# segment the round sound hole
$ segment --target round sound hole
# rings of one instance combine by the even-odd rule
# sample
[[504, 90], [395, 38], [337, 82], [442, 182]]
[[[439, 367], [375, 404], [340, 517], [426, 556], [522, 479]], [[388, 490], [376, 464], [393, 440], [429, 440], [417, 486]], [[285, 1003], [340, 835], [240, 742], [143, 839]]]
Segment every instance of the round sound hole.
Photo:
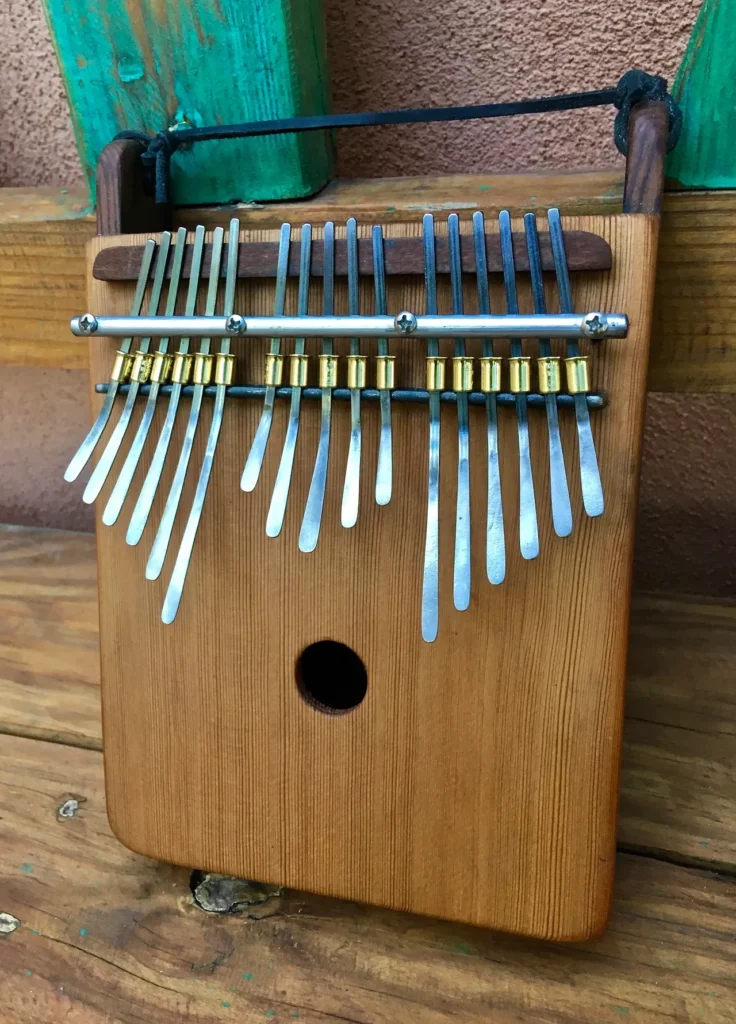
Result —
[[323, 640], [311, 644], [304, 649], [296, 663], [296, 683], [302, 696], [311, 707], [326, 714], [343, 714], [357, 707], [365, 697], [367, 690], [367, 672], [364, 664], [358, 655], [346, 644], [330, 640]]

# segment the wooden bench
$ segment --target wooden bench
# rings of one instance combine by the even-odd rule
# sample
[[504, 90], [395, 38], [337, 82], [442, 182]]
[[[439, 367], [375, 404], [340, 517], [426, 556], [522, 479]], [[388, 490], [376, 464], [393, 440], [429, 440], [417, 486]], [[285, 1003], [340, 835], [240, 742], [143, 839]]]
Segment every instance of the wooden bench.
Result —
[[194, 1021], [404, 1022], [491, 1021], [495, 1024], [607, 1022], [732, 1024], [736, 1010], [736, 607], [656, 594], [637, 594], [633, 610], [615, 908], [606, 935], [595, 942], [558, 946], [290, 891], [280, 895], [243, 888], [241, 911], [227, 915], [205, 912], [192, 899], [190, 871], [132, 855], [112, 835], [106, 820], [100, 746], [94, 539], [91, 535], [0, 527], [0, 1019], [6, 1024]]

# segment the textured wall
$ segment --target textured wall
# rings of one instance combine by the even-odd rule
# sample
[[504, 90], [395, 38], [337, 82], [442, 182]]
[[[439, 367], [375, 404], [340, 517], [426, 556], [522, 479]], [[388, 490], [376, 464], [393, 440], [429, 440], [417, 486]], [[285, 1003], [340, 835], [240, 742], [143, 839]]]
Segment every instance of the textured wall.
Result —
[[[520, 0], [324, 0], [335, 110], [499, 100], [612, 85], [622, 71], [636, 64], [672, 77], [686, 43], [700, 0], [641, 1], [611, 0], [604, 6], [579, 0], [539, 0], [534, 6]], [[736, 458], [732, 439], [736, 434], [736, 399], [728, 397], [649, 396], [636, 572], [642, 585], [717, 595], [733, 594], [736, 583]], [[342, 175], [370, 176], [472, 171], [508, 171], [547, 167], [606, 167], [619, 160], [610, 140], [611, 112], [603, 110], [481, 123], [373, 129], [339, 133], [339, 170]], [[80, 504], [81, 487], [62, 484], [63, 468], [86, 431], [88, 417], [85, 375], [66, 371], [4, 369], [0, 383], [0, 521], [79, 528], [91, 526], [90, 510]], [[77, 184], [81, 179], [65, 102], [38, 0], [4, 0], [0, 7], [0, 184]]]

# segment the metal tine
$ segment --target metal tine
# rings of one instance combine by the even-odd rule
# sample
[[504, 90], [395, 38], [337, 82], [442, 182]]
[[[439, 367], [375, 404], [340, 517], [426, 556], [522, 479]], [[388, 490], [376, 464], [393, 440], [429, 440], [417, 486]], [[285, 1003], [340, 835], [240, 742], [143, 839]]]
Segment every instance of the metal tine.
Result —
[[[130, 545], [136, 545], [143, 534], [159, 483], [168, 451], [181, 394], [183, 383], [174, 381], [171, 385], [171, 391], [166, 416], [154, 453], [151, 463], [132, 514], [126, 536], [126, 542]], [[193, 315], [196, 305], [205, 240], [205, 227], [199, 224], [196, 229], [192, 252], [190, 277], [185, 306], [185, 315]], [[177, 352], [182, 355], [188, 354], [190, 339], [182, 338]]]
[[[559, 426], [556, 393], [549, 393], [544, 396], [548, 429], [551, 507], [554, 530], [558, 536], [563, 537], [570, 535], [573, 528], [572, 512]], [[547, 313], [536, 217], [531, 211], [524, 216], [526, 242], [529, 260], [532, 293], [535, 313]], [[548, 357], [552, 355], [550, 342], [546, 339], [539, 339], [539, 356]]]
[[[159, 391], [162, 382], [151, 381], [147, 402], [133, 442], [103, 512], [102, 520], [105, 525], [112, 525], [116, 522], [125, 501], [148, 435], [155, 411]], [[177, 300], [186, 240], [186, 229], [182, 227], [178, 229], [170, 276], [165, 315], [170, 316], [174, 314]], [[164, 337], [159, 340], [158, 352], [167, 353], [170, 338]]]
[[[272, 425], [276, 390], [275, 385], [267, 385], [261, 417], [244, 468], [240, 484], [242, 490], [252, 493], [258, 481]], [[291, 229], [291, 224], [285, 223], [281, 228], [277, 266], [274, 306], [274, 316], [284, 316]], [[271, 338], [269, 353], [273, 355], [280, 355], [281, 342], [279, 338]]]
[[[486, 393], [487, 470], [488, 477], [487, 496], [486, 559], [487, 579], [493, 584], [501, 584], [505, 577], [505, 546], [499, 453], [497, 411], [497, 397], [495, 392]], [[490, 302], [484, 216], [480, 210], [473, 214], [473, 228], [479, 315], [490, 314]], [[485, 357], [493, 357], [493, 344], [491, 338], [484, 338], [482, 353]]]
[[[85, 503], [90, 504], [95, 501], [104, 485], [120, 448], [132, 416], [133, 409], [140, 385], [138, 381], [131, 381], [123, 410], [110, 438], [87, 484], [82, 497]], [[148, 310], [148, 316], [157, 314], [171, 242], [171, 233], [167, 231], [162, 233], [158, 251]], [[138, 351], [144, 354], [148, 353], [151, 338], [146, 337], [141, 339]]]
[[[587, 402], [586, 394], [575, 394], [574, 401], [579, 447], [579, 462], [581, 486], [584, 507], [588, 516], [597, 517], [604, 512], [604, 497]], [[573, 308], [564, 239], [559, 210], [552, 207], [548, 212], [547, 216], [557, 281], [561, 313], [573, 313]], [[580, 351], [577, 341], [569, 338], [566, 344], [568, 358], [578, 356]]]
[[[332, 392], [331, 387], [322, 387], [321, 392], [321, 425], [317, 453], [309, 492], [299, 536], [299, 547], [302, 552], [309, 552], [315, 550], [319, 538], [327, 478], [331, 428]], [[334, 311], [334, 274], [335, 266], [334, 243], [334, 222], [328, 222], [324, 225], [323, 248], [323, 314], [332, 315]], [[334, 352], [332, 339], [325, 338], [322, 345], [322, 355], [330, 355]]]
[[[440, 462], [440, 403], [439, 392], [433, 390], [429, 395], [428, 500], [422, 597], [422, 637], [427, 642], [432, 642], [437, 638], [439, 611], [439, 484]], [[423, 235], [426, 311], [428, 315], [435, 315], [437, 311], [434, 218], [430, 213], [423, 216]], [[427, 355], [436, 358], [439, 354], [439, 343], [437, 339], [429, 339], [427, 343]]]
[[[270, 537], [277, 537], [281, 532], [287, 504], [298, 434], [301, 400], [301, 388], [294, 385], [291, 389], [290, 409], [285, 439], [266, 523], [266, 534]], [[299, 286], [297, 316], [307, 317], [310, 280], [312, 228], [310, 224], [304, 224], [301, 230], [301, 244]], [[295, 340], [295, 355], [303, 355], [305, 351], [305, 339], [302, 337]]]
[[[538, 527], [530, 452], [527, 399], [526, 393], [516, 393], [516, 405], [519, 452], [520, 548], [522, 556], [526, 559], [533, 559], [539, 555]], [[518, 305], [510, 214], [505, 209], [499, 213], [500, 241], [507, 309], [508, 314], [518, 314]], [[520, 357], [522, 353], [522, 345], [520, 340], [511, 340], [511, 352], [513, 357]]]
[[[194, 544], [203, 509], [223, 419], [229, 374], [224, 370], [224, 364], [233, 360], [219, 360], [223, 365], [222, 376], [217, 378], [214, 409], [204, 455], [191, 509], [184, 531], [164, 602], [161, 618], [166, 625], [172, 623], [178, 611]], [[239, 238], [240, 225], [237, 218], [232, 218], [229, 225], [227, 264], [223, 313], [227, 317], [233, 313], [235, 291], [237, 283]], [[230, 338], [222, 338], [219, 355], [230, 357]]]
[[[361, 393], [359, 387], [352, 387], [350, 396], [351, 408], [351, 431], [341, 511], [341, 524], [347, 529], [356, 525], [359, 510], [360, 474], [362, 441], [361, 422]], [[348, 280], [348, 315], [359, 315], [359, 287], [357, 225], [355, 218], [349, 218], [346, 224], [347, 272]], [[350, 339], [350, 356], [360, 355], [360, 339], [355, 337]]]
[[[201, 384], [194, 384], [189, 417], [180, 455], [161, 519], [147, 563], [145, 573], [147, 579], [156, 580], [161, 573], [186, 477], [198, 424], [205, 386]], [[224, 232], [223, 227], [216, 227], [213, 233], [210, 274], [205, 305], [205, 315], [214, 315], [219, 282]], [[209, 355], [210, 347], [210, 338], [201, 338], [199, 355]]]
[[[467, 393], [459, 391], [457, 395], [458, 449], [458, 464], [453, 591], [455, 608], [461, 611], [466, 610], [470, 603], [471, 581], [471, 566], [470, 559], [471, 537], [469, 451], [469, 410]], [[458, 214], [449, 214], [448, 222], [449, 257], [453, 315], [461, 315], [463, 311], [461, 246]], [[456, 357], [464, 357], [466, 352], [464, 339], [456, 338], [454, 352]]]
[[[89, 460], [107, 425], [118, 390], [120, 382], [111, 378], [103, 404], [93, 425], [76, 453], [70, 462], [64, 474], [64, 479], [68, 482], [74, 481]], [[151, 267], [156, 249], [156, 242], [149, 238], [144, 247], [141, 266], [130, 311], [130, 316], [140, 316]], [[119, 352], [128, 355], [133, 337], [127, 337], [121, 344]]]
[[[390, 502], [392, 494], [392, 434], [391, 411], [391, 389], [381, 389], [380, 394], [380, 435], [376, 475], [375, 498], [378, 505], [385, 505]], [[382, 227], [378, 225], [372, 228], [372, 242], [375, 300], [375, 311], [377, 315], [385, 315], [387, 311], [385, 265]], [[378, 339], [378, 357], [385, 357], [389, 355], [389, 344], [386, 337]]]

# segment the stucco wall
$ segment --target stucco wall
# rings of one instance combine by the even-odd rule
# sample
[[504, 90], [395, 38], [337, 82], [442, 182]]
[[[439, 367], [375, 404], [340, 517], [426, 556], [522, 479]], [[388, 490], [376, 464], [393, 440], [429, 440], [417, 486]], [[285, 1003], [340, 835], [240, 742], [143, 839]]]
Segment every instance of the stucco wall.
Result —
[[[681, 58], [700, 0], [590, 3], [585, 0], [541, 0], [532, 6], [522, 0], [324, 0], [335, 110], [498, 100], [611, 85], [623, 70], [638, 65], [672, 77]], [[717, 595], [733, 594], [736, 581], [736, 456], [736, 402], [732, 397], [649, 396], [636, 574], [643, 585]], [[550, 167], [607, 167], [619, 160], [610, 140], [610, 110], [492, 122], [410, 127], [339, 133], [339, 173], [366, 176], [476, 171], [508, 171]], [[62, 484], [63, 468], [85, 432], [88, 414], [85, 375], [66, 371], [5, 369], [0, 380], [0, 521], [78, 528], [91, 525], [90, 511], [81, 505], [79, 488]], [[0, 184], [76, 184], [81, 180], [66, 107], [39, 0], [4, 0], [0, 12]]]

